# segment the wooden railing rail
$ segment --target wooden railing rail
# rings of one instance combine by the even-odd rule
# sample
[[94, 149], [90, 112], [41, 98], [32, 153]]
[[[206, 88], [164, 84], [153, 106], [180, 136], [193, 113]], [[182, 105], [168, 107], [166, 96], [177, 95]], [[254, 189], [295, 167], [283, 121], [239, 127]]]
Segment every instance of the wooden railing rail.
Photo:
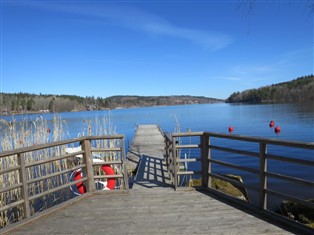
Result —
[[[10, 210], [14, 209], [20, 211], [18, 220], [29, 218], [36, 212], [31, 205], [36, 204], [36, 199], [42, 198], [65, 189], [69, 189], [81, 182], [84, 183], [87, 192], [92, 192], [96, 190], [95, 184], [95, 180], [114, 178], [119, 181], [120, 189], [128, 190], [128, 179], [125, 162], [126, 156], [125, 157], [124, 135], [111, 135], [109, 136], [89, 136], [73, 139], [37, 145], [0, 153], [0, 180], [1, 184], [0, 189], [0, 228], [6, 226], [10, 223], [6, 217]], [[95, 167], [104, 164], [113, 166], [116, 173], [113, 175], [94, 175]], [[65, 154], [65, 148], [75, 145], [81, 145], [82, 149], [73, 153]], [[80, 169], [83, 173], [81, 178], [76, 180], [68, 178], [72, 173]], [[94, 154], [102, 154], [105, 163], [99, 162], [93, 162]], [[82, 155], [81, 164], [73, 163], [78, 160], [77, 155]], [[39, 174], [39, 169], [44, 172]], [[111, 143], [107, 147], [108, 141]], [[38, 188], [40, 184], [43, 188]]]
[[[267, 199], [269, 195], [292, 201], [314, 209], [314, 204], [308, 201], [268, 187], [269, 178], [283, 180], [289, 184], [292, 183], [302, 186], [308, 187], [313, 189], [314, 185], [314, 178], [304, 179], [284, 174], [271, 171], [268, 167], [268, 161], [273, 160], [296, 165], [303, 165], [307, 167], [311, 167], [314, 172], [314, 161], [311, 159], [302, 159], [302, 155], [300, 158], [269, 154], [267, 150], [269, 146], [277, 146], [287, 148], [300, 149], [301, 151], [309, 151], [309, 156], [314, 156], [314, 142], [301, 142], [252, 137], [229, 134], [224, 134], [209, 132], [185, 132], [183, 133], [174, 133], [169, 137], [165, 138], [166, 144], [166, 158], [169, 165], [173, 185], [176, 190], [180, 185], [179, 183], [181, 175], [197, 175], [201, 177], [202, 181], [202, 187], [212, 190], [214, 190], [211, 186], [211, 178], [216, 178], [230, 183], [236, 186], [241, 187], [247, 190], [252, 190], [258, 192], [258, 207], [267, 211], [268, 207]], [[222, 167], [252, 174], [257, 182], [257, 185], [249, 185], [229, 178], [216, 172], [212, 172], [212, 164]], [[248, 157], [252, 157], [258, 160], [257, 168], [242, 165], [228, 162], [222, 160], [213, 153], [213, 149], [224, 153], [230, 153], [230, 155], [239, 155]], [[224, 141], [235, 141], [243, 143], [253, 143], [258, 148], [254, 151], [240, 148], [240, 145], [235, 147], [223, 146], [211, 143], [213, 138], [215, 140], [220, 139]], [[202, 166], [198, 169], [183, 169], [180, 164], [188, 162], [195, 162], [200, 161]], [[198, 155], [188, 159], [184, 158], [180, 152], [188, 149], [198, 149]], [[183, 143], [182, 139], [188, 137], [199, 137], [199, 141], [191, 143]]]

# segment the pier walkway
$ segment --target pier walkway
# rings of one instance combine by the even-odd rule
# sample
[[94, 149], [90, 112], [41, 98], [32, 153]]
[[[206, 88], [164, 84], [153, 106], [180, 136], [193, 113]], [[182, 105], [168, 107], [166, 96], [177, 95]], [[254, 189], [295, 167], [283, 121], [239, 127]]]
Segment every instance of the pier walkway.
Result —
[[128, 191], [100, 191], [88, 193], [75, 198], [72, 202], [61, 205], [40, 217], [31, 219], [10, 232], [9, 235], [24, 234], [131, 234], [232, 234], [291, 234], [288, 231], [275, 225], [271, 221], [263, 219], [255, 213], [221, 200], [205, 191], [201, 191], [191, 188], [186, 188], [175, 191], [170, 183], [164, 160], [164, 137], [156, 125], [144, 125], [138, 127], [133, 143], [127, 156], [132, 162], [137, 164], [136, 172], [130, 182], [132, 186]]
[[[140, 125], [137, 129], [134, 138], [133, 143], [129, 151], [128, 156], [129, 160], [133, 166], [133, 170], [137, 170], [134, 176], [130, 181], [130, 185], [132, 189], [142, 188], [163, 187], [169, 187], [170, 185], [169, 177], [164, 159], [165, 151], [165, 147], [164, 138], [159, 128], [155, 125]], [[132, 164], [132, 162], [136, 162], [136, 164]]]

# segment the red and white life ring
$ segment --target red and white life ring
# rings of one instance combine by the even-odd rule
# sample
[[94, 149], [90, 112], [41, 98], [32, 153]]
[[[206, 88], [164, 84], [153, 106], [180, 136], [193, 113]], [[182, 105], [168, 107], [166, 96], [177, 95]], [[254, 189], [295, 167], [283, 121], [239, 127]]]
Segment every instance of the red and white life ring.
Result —
[[[79, 193], [82, 194], [86, 193], [86, 188], [84, 184], [82, 183], [84, 182], [80, 182], [76, 184], [76, 187]], [[74, 181], [79, 180], [83, 177], [82, 176], [81, 169], [77, 169], [79, 170], [74, 171]]]
[[[116, 179], [114, 178], [108, 178], [106, 184], [103, 183], [105, 182], [100, 181], [105, 187], [104, 186], [104, 190], [113, 190], [116, 184]], [[114, 175], [115, 173], [113, 168], [109, 165], [103, 165], [101, 166], [102, 170], [107, 174], [105, 175]], [[76, 184], [76, 187], [80, 195], [86, 193], [86, 188], [82, 181]], [[81, 169], [77, 169], [79, 170], [74, 171], [74, 181], [79, 180], [82, 178], [82, 174]]]
[[[111, 165], [102, 165], [101, 169], [102, 167], [102, 169], [106, 174], [107, 175], [113, 175], [115, 174], [114, 169], [109, 166]], [[107, 181], [107, 188], [111, 190], [113, 190], [116, 184], [116, 179], [114, 178], [108, 178]]]

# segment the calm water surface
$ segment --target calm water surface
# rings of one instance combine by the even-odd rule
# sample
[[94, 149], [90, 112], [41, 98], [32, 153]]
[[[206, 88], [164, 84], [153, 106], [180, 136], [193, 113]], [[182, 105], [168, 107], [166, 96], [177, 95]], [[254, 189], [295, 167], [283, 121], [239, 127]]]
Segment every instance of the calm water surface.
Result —
[[[314, 104], [277, 104], [255, 105], [237, 105], [220, 103], [218, 104], [192, 105], [178, 106], [170, 106], [139, 108], [122, 109], [99, 111], [73, 112], [59, 113], [60, 118], [65, 120], [69, 134], [69, 138], [75, 138], [86, 129], [86, 120], [90, 120], [106, 118], [117, 134], [125, 134], [128, 139], [132, 140], [136, 126], [140, 124], [158, 124], [164, 132], [174, 132], [178, 121], [181, 132], [189, 130], [194, 131], [206, 131], [224, 133], [228, 133], [228, 126], [234, 126], [234, 134], [289, 140], [310, 142], [314, 142]], [[274, 120], [276, 124], [281, 127], [281, 132], [278, 136], [274, 132], [268, 125], [270, 120]], [[52, 120], [53, 114], [43, 114], [43, 116], [48, 122]], [[34, 120], [39, 116], [37, 114], [27, 115], [27, 119]], [[16, 122], [22, 120], [26, 115], [15, 115]], [[11, 116], [1, 116], [8, 121], [12, 120]]]
[[[234, 126], [234, 134], [259, 137], [264, 137], [283, 140], [288, 140], [308, 142], [314, 142], [314, 104], [266, 104], [258, 105], [228, 104], [220, 103], [218, 104], [170, 106], [122, 109], [99, 111], [76, 112], [60, 113], [59, 116], [65, 121], [68, 131], [69, 138], [74, 138], [78, 136], [86, 130], [86, 120], [102, 119], [106, 117], [108, 125], [115, 129], [116, 134], [124, 134], [126, 137], [127, 145], [131, 143], [137, 125], [142, 124], [158, 124], [164, 132], [173, 132], [179, 128], [181, 132], [190, 131], [206, 131], [224, 133], [228, 133], [228, 126]], [[269, 160], [268, 169], [277, 171], [280, 173], [288, 173], [295, 177], [307, 179], [314, 181], [314, 177], [313, 168], [303, 166], [297, 167], [294, 165]], [[269, 188], [276, 188], [280, 187], [297, 196], [308, 198], [314, 198], [314, 188], [289, 187], [283, 182], [274, 179], [270, 181]], [[279, 148], [275, 146], [269, 146], [268, 152], [285, 156], [297, 157], [314, 160], [313, 151], [298, 151], [285, 148]], [[218, 154], [220, 159], [233, 163], [258, 168], [258, 160], [247, 157], [237, 156], [230, 157], [230, 154], [224, 153]], [[244, 172], [234, 171], [230, 172], [217, 166], [213, 165], [213, 171], [220, 173], [232, 173], [242, 175], [246, 183], [253, 184], [257, 184], [256, 177]], [[275, 120], [275, 126], [280, 126], [281, 130], [281, 134], [275, 134], [273, 129], [269, 127], [270, 120]], [[51, 123], [53, 116], [51, 113], [42, 115]], [[231, 146], [236, 144], [216, 140], [218, 143]], [[243, 147], [250, 151], [257, 146], [247, 145]], [[28, 115], [29, 120], [36, 119], [39, 115]], [[18, 122], [24, 116], [14, 116]], [[11, 117], [4, 117], [6, 119], [11, 121]], [[249, 192], [255, 197], [253, 192]]]

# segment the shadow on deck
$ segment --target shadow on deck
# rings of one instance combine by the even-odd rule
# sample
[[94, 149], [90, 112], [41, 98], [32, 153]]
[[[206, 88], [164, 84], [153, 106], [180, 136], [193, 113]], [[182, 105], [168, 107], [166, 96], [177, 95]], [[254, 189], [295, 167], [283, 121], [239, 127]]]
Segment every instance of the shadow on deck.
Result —
[[134, 178], [130, 181], [130, 189], [143, 187], [145, 188], [166, 187], [171, 187], [169, 175], [166, 169], [166, 166], [164, 160], [159, 158], [155, 158], [151, 156], [143, 155], [140, 160], [137, 171], [137, 173]]

